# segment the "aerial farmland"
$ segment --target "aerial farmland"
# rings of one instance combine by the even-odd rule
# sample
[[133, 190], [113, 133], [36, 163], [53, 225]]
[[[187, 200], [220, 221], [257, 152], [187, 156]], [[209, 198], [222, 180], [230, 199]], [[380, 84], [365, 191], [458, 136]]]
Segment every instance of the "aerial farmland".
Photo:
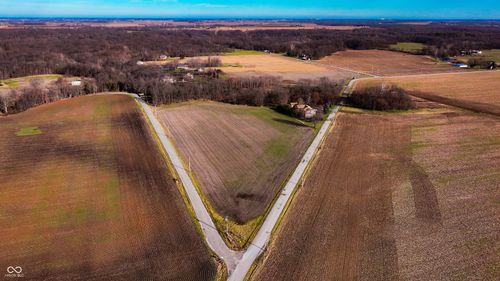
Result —
[[498, 89], [498, 84], [500, 80], [500, 71], [488, 71], [486, 72], [476, 72], [424, 75], [412, 75], [384, 78], [370, 78], [357, 81], [354, 86], [354, 89], [358, 89], [385, 84], [387, 85], [391, 84], [399, 86], [407, 90], [412, 94], [418, 97], [460, 107], [478, 112], [484, 112], [500, 116], [500, 93]]
[[[248, 77], [271, 76], [280, 78], [284, 80], [295, 81], [302, 79], [317, 79], [325, 77], [330, 79], [339, 80], [343, 80], [361, 76], [358, 72], [329, 67], [327, 64], [319, 64], [313, 61], [302, 60], [294, 58], [287, 57], [281, 54], [276, 54], [252, 51], [238, 50], [232, 52], [189, 58], [190, 59], [198, 59], [205, 60], [209, 58], [216, 59], [220, 59], [222, 65], [216, 68], [224, 72], [230, 77], [236, 77], [243, 78]], [[154, 65], [160, 65], [170, 61], [152, 61], [146, 63]], [[184, 63], [189, 60], [179, 60], [180, 63]]]
[[[425, 13], [413, 3], [391, 3], [392, 13], [377, 11], [381, 3], [365, 3], [362, 8], [375, 19], [281, 19], [279, 13], [292, 12], [294, 18], [344, 14], [334, 3], [310, 3], [291, 10], [291, 2], [261, 6], [257, 3], [188, 3], [184, 1], [123, 1], [119, 3], [92, 1], [19, 1], [3, 3], [0, 15], [0, 265], [6, 280], [235, 281], [339, 280], [344, 281], [500, 281], [500, 71], [500, 24], [494, 4], [454, 3], [452, 9], [433, 2], [433, 13]], [[411, 13], [420, 17], [477, 15], [481, 20], [420, 20], [403, 16]], [[61, 8], [74, 10], [74, 17], [66, 18]], [[162, 18], [163, 13], [179, 13], [179, 18]], [[212, 18], [216, 11], [230, 19]], [[44, 14], [59, 13], [55, 19]], [[472, 4], [488, 10], [485, 14]]]
[[[498, 258], [498, 207], [498, 185], [499, 140], [499, 121], [494, 117], [441, 108], [420, 113], [398, 114], [342, 113], [336, 123], [335, 134], [331, 134], [302, 188], [298, 192], [278, 232], [276, 240], [262, 259], [253, 274], [252, 280], [444, 280], [459, 278], [483, 280], [494, 280]], [[367, 138], [358, 138], [361, 134]]]
[[452, 72], [461, 72], [466, 70], [454, 68], [450, 65], [430, 58], [425, 56], [409, 54], [400, 52], [381, 50], [348, 50], [335, 53], [319, 60], [322, 65], [359, 72], [369, 76], [388, 76], [422, 74]]
[[256, 108], [209, 102], [192, 102], [158, 109], [157, 113], [179, 150], [186, 164], [192, 171], [192, 175], [198, 182], [203, 193], [207, 195], [217, 214], [222, 218], [228, 219], [241, 225], [247, 224], [249, 229], [241, 233], [233, 233], [236, 245], [247, 242], [249, 237], [254, 231], [266, 209], [277, 193], [315, 134], [315, 129], [311, 125], [275, 112], [267, 108]]
[[199, 236], [167, 167], [160, 156], [141, 113], [132, 98], [124, 95], [104, 95], [66, 100], [39, 107], [20, 114], [2, 118], [0, 124], [0, 177], [2, 181], [2, 195], [0, 199], [0, 235], [5, 242], [0, 245], [0, 250], [4, 252], [0, 259], [0, 263], [14, 263], [22, 265], [30, 279], [42, 280], [54, 275], [64, 279], [94, 279], [121, 280], [132, 277], [137, 279], [166, 277], [177, 280], [208, 280], [216, 276], [217, 264], [210, 256], [210, 252]]

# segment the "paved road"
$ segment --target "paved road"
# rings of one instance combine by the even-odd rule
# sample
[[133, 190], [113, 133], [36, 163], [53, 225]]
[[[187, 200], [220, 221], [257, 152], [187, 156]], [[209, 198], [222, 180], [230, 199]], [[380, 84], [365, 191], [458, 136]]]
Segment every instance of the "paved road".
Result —
[[149, 105], [135, 95], [133, 95], [139, 103], [147, 115], [163, 146], [168, 154], [171, 161], [184, 187], [195, 212], [197, 218], [200, 224], [208, 245], [216, 254], [224, 260], [228, 269], [229, 273], [231, 273], [243, 254], [244, 253], [231, 250], [226, 245], [219, 234], [193, 183], [173, 145], [165, 133], [164, 129], [152, 111]]
[[132, 95], [139, 103], [148, 117], [162, 144], [168, 154], [179, 177], [186, 191], [205, 236], [208, 245], [219, 257], [223, 258], [228, 268], [229, 275], [229, 280], [234, 281], [240, 281], [244, 279], [250, 268], [256, 259], [263, 251], [267, 245], [270, 239], [271, 233], [284, 210], [284, 208], [297, 186], [308, 165], [309, 165], [330, 127], [339, 108], [335, 108], [325, 121], [294, 172], [287, 182], [280, 195], [272, 207], [266, 218], [254, 239], [248, 248], [245, 252], [239, 252], [229, 249], [224, 242], [218, 232], [196, 189], [172, 143], [165, 133], [164, 129], [147, 103], [135, 95]]
[[306, 168], [314, 156], [318, 148], [329, 129], [339, 108], [336, 106], [323, 124], [315, 138], [303, 157], [301, 161], [288, 181], [282, 191], [280, 196], [276, 201], [254, 239], [244, 254], [233, 273], [229, 277], [228, 281], [243, 281], [253, 263], [266, 247], [270, 239], [271, 233], [282, 213], [286, 204], [296, 188]]

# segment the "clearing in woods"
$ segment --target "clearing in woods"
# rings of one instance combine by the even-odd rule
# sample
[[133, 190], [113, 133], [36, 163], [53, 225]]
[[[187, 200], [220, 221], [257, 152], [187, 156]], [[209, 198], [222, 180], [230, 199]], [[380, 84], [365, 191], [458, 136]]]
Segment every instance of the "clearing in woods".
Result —
[[355, 77], [359, 77], [359, 74], [343, 70], [331, 68], [323, 65], [319, 65], [314, 62], [308, 61], [304, 61], [276, 54], [267, 54], [263, 53], [260, 55], [239, 55], [221, 56], [220, 58], [224, 66], [219, 69], [231, 76], [240, 77], [247, 77], [267, 75], [270, 76], [276, 76], [286, 80], [315, 79], [326, 77], [333, 80], [343, 80]]
[[[293, 170], [305, 150], [314, 137], [315, 129], [295, 119], [278, 113], [266, 107], [254, 107], [208, 102], [192, 102], [160, 108], [157, 113], [177, 147], [187, 167], [191, 167], [192, 174], [202, 191], [210, 199], [205, 203], [209, 210], [213, 208], [211, 214], [218, 225], [225, 224], [225, 217], [241, 226], [245, 224], [250, 228], [246, 231], [235, 229], [229, 229], [230, 233], [227, 238], [232, 246], [239, 247], [244, 246], [252, 232], [259, 223], [265, 211], [279, 190], [282, 184]], [[220, 229], [224, 237], [227, 229]]]
[[31, 81], [36, 80], [40, 81], [40, 87], [44, 88], [50, 85], [55, 82], [59, 78], [64, 78], [67, 83], [71, 81], [80, 79], [76, 77], [65, 77], [61, 75], [57, 74], [45, 74], [43, 75], [39, 75], [27, 76], [15, 78], [0, 80], [0, 94], [9, 93], [13, 89], [23, 88], [30, 85]]
[[416, 54], [420, 53], [424, 48], [426, 44], [411, 42], [398, 42], [397, 44], [393, 44], [388, 47], [392, 50], [406, 52]]
[[[325, 77], [338, 81], [360, 76], [359, 74], [344, 70], [329, 67], [325, 65], [320, 65], [313, 61], [305, 61], [277, 54], [267, 54], [263, 52], [241, 50], [236, 51], [217, 56], [210, 56], [213, 58], [219, 58], [224, 66], [218, 68], [230, 76], [235, 77], [275, 76], [285, 80], [291, 80], [296, 81], [302, 79], [317, 79]], [[166, 63], [163, 61], [156, 61], [147, 63], [151, 64], [161, 64]], [[207, 59], [208, 56], [188, 58], [180, 62], [195, 58]]]
[[466, 71], [466, 70], [453, 67], [449, 64], [438, 62], [428, 57], [392, 51], [376, 50], [348, 50], [338, 52], [319, 60], [319, 63], [329, 66], [333, 66], [378, 76], [386, 76], [410, 74], [417, 74]]
[[184, 202], [152, 137], [140, 110], [132, 98], [124, 95], [102, 95], [75, 98], [41, 106], [16, 115], [0, 118], [0, 238], [0, 267], [5, 269], [10, 265], [22, 265], [24, 276], [34, 280], [73, 280], [77, 279], [94, 280], [209, 280], [215, 277], [216, 265], [187, 212]]
[[370, 86], [375, 86], [383, 84], [395, 84], [407, 90], [413, 95], [426, 99], [479, 112], [483, 112], [500, 116], [500, 71], [474, 71], [476, 72], [424, 75], [417, 75], [396, 77], [378, 78], [370, 78], [362, 79], [356, 82], [354, 89]]
[[47, 74], [45, 75], [37, 75], [21, 77], [2, 80], [0, 80], [0, 90], [10, 89], [29, 85], [30, 81], [34, 79], [38, 79], [45, 83], [56, 80], [61, 77], [63, 77], [62, 75], [54, 74]]
[[499, 118], [443, 108], [399, 114], [340, 113], [334, 132], [328, 138], [320, 154], [277, 231], [276, 237], [254, 271], [250, 280], [499, 280], [500, 221], [498, 185], [500, 174], [497, 168], [500, 164], [500, 123]]

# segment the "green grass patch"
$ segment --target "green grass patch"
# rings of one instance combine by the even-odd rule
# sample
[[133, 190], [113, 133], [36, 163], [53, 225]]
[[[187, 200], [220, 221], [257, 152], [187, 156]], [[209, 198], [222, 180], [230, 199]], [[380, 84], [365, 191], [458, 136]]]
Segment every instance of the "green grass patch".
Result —
[[343, 106], [340, 111], [346, 113], [363, 113], [370, 112], [370, 111], [363, 109], [354, 107], [344, 106]]
[[112, 108], [111, 103], [104, 101], [95, 106], [94, 111], [94, 117], [99, 118], [104, 118], [108, 116], [110, 116]]
[[19, 86], [19, 82], [20, 83], [18, 79], [8, 79], [6, 80], [1, 80], [0, 82], [0, 86], [2, 87], [13, 88], [17, 88]]
[[48, 224], [54, 227], [59, 227], [67, 225], [81, 225], [86, 224], [95, 212], [94, 210], [89, 209], [82, 207], [76, 207], [70, 210], [58, 210], [55, 215], [51, 217], [51, 219]]
[[120, 194], [119, 181], [117, 176], [113, 176], [113, 177], [106, 181], [102, 186], [103, 194], [107, 200], [109, 205], [105, 212], [98, 214], [100, 220], [105, 220], [111, 218], [115, 218], [119, 217], [121, 211], [120, 206], [121, 198]]
[[266, 53], [260, 51], [250, 50], [233, 50], [235, 51], [228, 52], [221, 54], [224, 56], [234, 56], [251, 55], [265, 55]]
[[392, 50], [410, 53], [414, 54], [418, 54], [419, 53], [424, 49], [425, 45], [421, 43], [409, 42], [398, 42], [397, 44], [393, 44], [388, 47]]
[[85, 208], [78, 207], [73, 210], [73, 218], [76, 223], [79, 224], [85, 223], [89, 217], [89, 210]]
[[23, 128], [20, 128], [16, 133], [17, 136], [29, 136], [42, 134], [42, 130], [38, 127], [27, 127]]
[[55, 79], [57, 79], [64, 76], [57, 74], [45, 74], [43, 75], [28, 76], [27, 78], [39, 78], [52, 80]]
[[287, 155], [289, 151], [291, 146], [288, 137], [282, 137], [274, 139], [267, 144], [264, 153], [270, 157], [282, 158], [286, 156]]
[[296, 127], [294, 126], [301, 126], [314, 127], [312, 122], [305, 121], [286, 115], [277, 112], [267, 107], [256, 107], [248, 106], [246, 107], [240, 107], [231, 109], [231, 112], [238, 114], [249, 114], [254, 116], [272, 126], [276, 129], [283, 133], [286, 133], [291, 131], [295, 131]]

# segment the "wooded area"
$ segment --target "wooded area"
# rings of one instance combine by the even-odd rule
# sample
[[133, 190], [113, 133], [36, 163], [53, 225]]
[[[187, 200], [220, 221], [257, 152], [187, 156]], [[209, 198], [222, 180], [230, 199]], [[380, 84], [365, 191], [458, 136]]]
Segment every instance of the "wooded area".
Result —
[[[165, 79], [165, 70], [159, 66], [138, 65], [137, 61], [156, 60], [163, 56], [184, 57], [213, 54], [238, 49], [257, 50], [284, 53], [293, 57], [305, 55], [317, 59], [343, 49], [386, 49], [391, 44], [399, 42], [416, 42], [426, 44], [423, 53], [439, 57], [459, 54], [462, 49], [487, 49], [500, 48], [500, 31], [492, 25], [471, 22], [437, 23], [425, 25], [408, 25], [397, 23], [373, 22], [357, 22], [369, 28], [349, 30], [281, 30], [235, 31], [168, 30], [157, 27], [105, 28], [47, 29], [25, 28], [0, 30], [0, 79], [40, 74], [54, 73], [89, 78], [91, 82], [74, 94], [60, 94], [63, 90], [54, 88], [44, 97], [31, 94], [36, 88], [21, 90], [26, 93], [15, 93], [2, 96], [0, 103], [3, 112], [18, 112], [35, 105], [55, 99], [98, 91], [127, 91], [146, 94], [149, 101], [156, 104], [203, 98], [226, 102], [256, 105], [282, 103], [298, 95], [305, 100], [317, 99], [318, 103], [329, 103], [338, 87], [337, 83], [330, 83], [333, 89], [325, 90], [325, 82], [305, 82], [295, 86], [280, 86], [280, 82], [269, 78], [229, 80], [207, 78], [187, 83], [168, 83]], [[205, 64], [198, 61], [189, 61], [193, 65]], [[209, 65], [219, 65], [220, 61], [211, 61]]]

